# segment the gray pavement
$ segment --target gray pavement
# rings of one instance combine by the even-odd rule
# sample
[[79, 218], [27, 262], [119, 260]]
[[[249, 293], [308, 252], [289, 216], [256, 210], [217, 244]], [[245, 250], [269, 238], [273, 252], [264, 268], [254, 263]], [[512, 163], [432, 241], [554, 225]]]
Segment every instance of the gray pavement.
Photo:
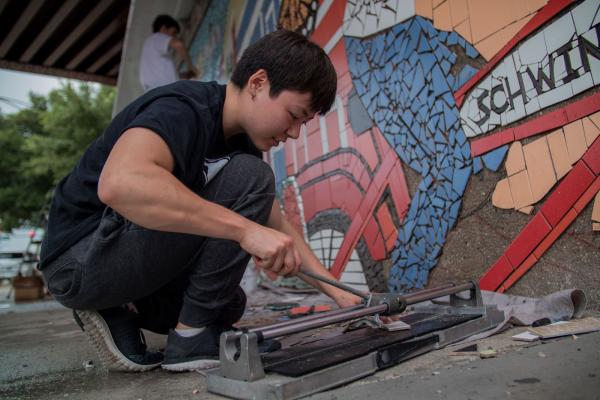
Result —
[[[600, 399], [600, 333], [596, 333], [564, 338], [542, 343], [513, 342], [509, 337], [525, 329], [516, 328], [479, 342], [480, 349], [491, 347], [498, 351], [498, 356], [491, 359], [481, 359], [477, 356], [457, 356], [448, 348], [429, 353], [345, 386], [312, 396], [311, 399], [526, 399]], [[71, 317], [70, 311], [51, 301], [4, 306], [9, 302], [0, 303], [0, 399], [145, 399], [221, 399], [222, 397], [207, 393], [205, 377], [197, 372], [174, 374], [159, 370], [141, 374], [123, 373], [108, 373], [99, 365], [94, 351]], [[275, 313], [266, 314], [262, 306], [267, 302], [280, 301], [291, 298], [259, 290], [251, 299], [248, 315], [253, 321], [274, 319]], [[150, 347], [164, 348], [165, 336], [146, 334]], [[291, 295], [294, 300], [306, 303], [322, 302], [324, 298], [320, 296]], [[94, 367], [84, 368], [90, 361]]]

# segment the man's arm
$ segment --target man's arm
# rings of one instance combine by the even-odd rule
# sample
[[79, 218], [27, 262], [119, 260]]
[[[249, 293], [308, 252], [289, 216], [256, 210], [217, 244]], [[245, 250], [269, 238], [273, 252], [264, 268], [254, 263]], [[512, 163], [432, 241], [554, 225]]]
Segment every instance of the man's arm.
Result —
[[290, 271], [299, 266], [300, 261], [294, 248], [292, 239], [287, 235], [253, 222], [226, 208], [206, 200], [192, 192], [172, 174], [174, 167], [174, 159], [167, 145], [158, 134], [144, 128], [132, 128], [123, 133], [112, 149], [101, 173], [98, 186], [98, 195], [101, 201], [128, 219], [148, 229], [193, 234], [236, 241], [250, 254], [261, 259], [260, 267], [276, 271]]
[[179, 38], [174, 38], [169, 41], [169, 46], [175, 50], [178, 55], [186, 64], [188, 69], [187, 74], [185, 74], [185, 79], [190, 79], [197, 76], [198, 72], [195, 67], [183, 42]]
[[[328, 278], [333, 280], [337, 280], [323, 265], [315, 255], [302, 236], [281, 214], [279, 203], [275, 199], [268, 223], [268, 226], [292, 237], [294, 245], [299, 253], [302, 263], [302, 269]], [[360, 304], [362, 299], [354, 295], [340, 289], [314, 279], [302, 277], [308, 283], [321, 291], [334, 300], [341, 307], [347, 307]]]

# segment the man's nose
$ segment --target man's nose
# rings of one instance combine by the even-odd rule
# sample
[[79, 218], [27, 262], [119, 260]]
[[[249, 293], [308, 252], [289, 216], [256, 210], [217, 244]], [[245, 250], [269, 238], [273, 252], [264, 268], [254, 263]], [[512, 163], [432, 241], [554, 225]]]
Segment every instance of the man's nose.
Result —
[[294, 124], [286, 131], [287, 136], [293, 139], [298, 139], [298, 138], [300, 134], [300, 124]]

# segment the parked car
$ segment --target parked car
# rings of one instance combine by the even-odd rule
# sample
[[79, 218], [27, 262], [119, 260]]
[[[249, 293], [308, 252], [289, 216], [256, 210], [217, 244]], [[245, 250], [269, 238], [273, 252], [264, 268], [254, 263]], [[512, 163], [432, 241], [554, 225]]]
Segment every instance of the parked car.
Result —
[[0, 232], [0, 280], [11, 279], [19, 274], [27, 276], [32, 274], [39, 259], [39, 251], [44, 230], [40, 228], [23, 227], [7, 232]]

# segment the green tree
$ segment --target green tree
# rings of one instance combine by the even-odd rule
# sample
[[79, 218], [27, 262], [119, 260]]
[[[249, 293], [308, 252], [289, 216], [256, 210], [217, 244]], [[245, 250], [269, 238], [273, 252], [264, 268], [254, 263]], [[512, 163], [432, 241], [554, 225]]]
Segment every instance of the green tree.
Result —
[[65, 83], [60, 89], [54, 90], [46, 97], [30, 94], [31, 107], [10, 115], [0, 116], [0, 224], [5, 231], [28, 221], [35, 222], [44, 206], [48, 204], [53, 189], [60, 180], [69, 173], [90, 143], [101, 134], [110, 121], [115, 92], [114, 88], [83, 83], [76, 87]]

